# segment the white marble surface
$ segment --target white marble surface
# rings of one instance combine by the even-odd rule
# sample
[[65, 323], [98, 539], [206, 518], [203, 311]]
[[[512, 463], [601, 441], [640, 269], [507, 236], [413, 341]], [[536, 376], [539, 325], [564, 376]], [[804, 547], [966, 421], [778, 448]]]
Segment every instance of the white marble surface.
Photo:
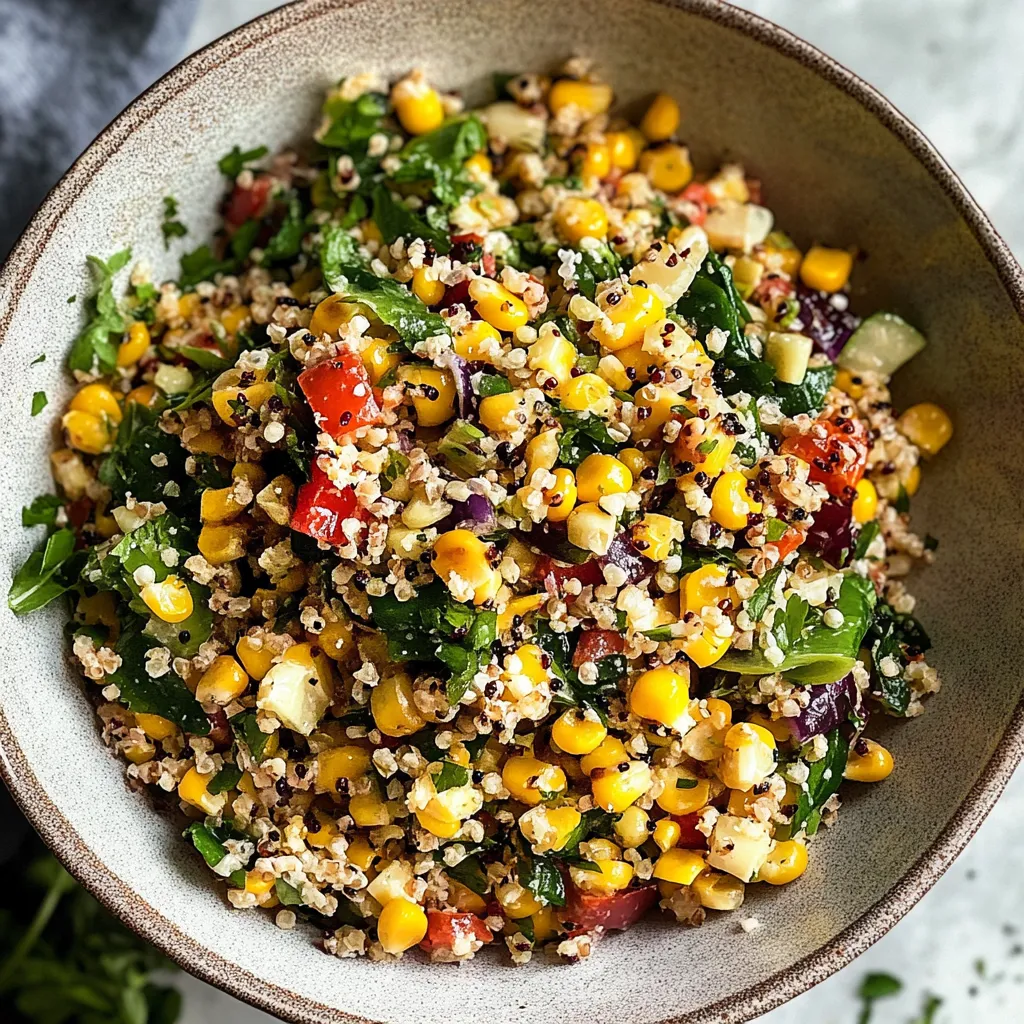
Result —
[[[1024, 258], [1024, 205], [1016, 199], [1024, 160], [1024, 61], [1020, 57], [1024, 33], [1024, 0], [747, 0], [737, 4], [767, 17], [811, 41], [876, 86], [925, 131], [982, 204], [1019, 258]], [[877, 1005], [874, 1024], [909, 1024], [918, 1013], [925, 991], [944, 998], [935, 1024], [959, 1024], [972, 1018], [991, 1024], [1004, 1024], [1024, 1020], [1024, 879], [1020, 870], [1024, 831], [1024, 773], [1020, 771], [966, 852], [918, 906], [880, 942], [837, 976], [761, 1019], [762, 1024], [853, 1024], [858, 1019], [854, 992], [867, 971], [888, 971], [904, 980], [902, 996]], [[181, 982], [186, 993], [185, 1024], [260, 1024], [271, 1019], [188, 977]], [[276, 5], [266, 0], [200, 0], [200, 13], [189, 42], [193, 49]], [[936, 765], [936, 784], [940, 784], [942, 768]]]

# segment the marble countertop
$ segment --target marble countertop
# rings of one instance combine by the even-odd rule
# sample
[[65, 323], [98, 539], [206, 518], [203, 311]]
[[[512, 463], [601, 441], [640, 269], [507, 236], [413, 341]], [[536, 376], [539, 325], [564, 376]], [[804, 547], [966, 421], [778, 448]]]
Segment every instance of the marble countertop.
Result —
[[[876, 86], [928, 135], [988, 213], [1018, 258], [1024, 258], [1024, 204], [1016, 199], [1024, 160], [1024, 69], [1019, 50], [1024, 36], [1024, 4], [1018, 0], [745, 0], [736, 4], [765, 16], [810, 41]], [[1024, 876], [1019, 869], [1024, 841], [1024, 772], [1018, 772], [1000, 801], [964, 854], [910, 914], [858, 960], [819, 986], [760, 1019], [761, 1024], [854, 1024], [857, 1018], [855, 992], [866, 972], [885, 971], [903, 979], [903, 993], [877, 1005], [872, 1024], [911, 1024], [927, 992], [944, 1000], [934, 1024], [959, 1024], [972, 1018], [997, 1024], [1021, 1019], [1020, 1001], [1024, 993]], [[262, 1024], [272, 1019], [191, 978], [184, 977], [186, 1006], [183, 1024]], [[189, 47], [195, 48], [276, 5], [266, 0], [201, 0]]]

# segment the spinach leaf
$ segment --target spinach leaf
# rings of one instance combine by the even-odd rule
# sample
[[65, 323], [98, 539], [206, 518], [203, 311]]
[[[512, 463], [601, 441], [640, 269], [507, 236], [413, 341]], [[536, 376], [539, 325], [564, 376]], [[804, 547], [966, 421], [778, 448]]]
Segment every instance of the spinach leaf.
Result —
[[241, 173], [246, 164], [260, 159], [268, 153], [268, 149], [265, 145], [243, 152], [237, 144], [230, 151], [218, 160], [218, 167], [222, 174], [233, 180]]
[[[130, 491], [138, 500], [161, 501], [168, 497], [164, 489], [168, 481], [189, 481], [184, 468], [188, 453], [182, 446], [178, 436], [159, 430], [160, 411], [133, 402], [127, 404], [112, 449], [105, 457], [99, 469], [99, 480], [112, 489], [116, 498], [122, 498]], [[167, 460], [166, 465], [159, 467], [153, 465], [153, 455], [164, 455]], [[183, 498], [194, 490], [187, 482], [183, 488]]]
[[495, 395], [512, 392], [511, 384], [505, 376], [498, 374], [482, 374], [476, 389], [477, 393], [480, 397], [489, 397]]
[[228, 719], [237, 738], [246, 744], [254, 761], [258, 763], [262, 760], [270, 735], [261, 731], [257, 724], [257, 716], [255, 711], [244, 711]]
[[774, 382], [774, 390], [776, 401], [783, 415], [791, 417], [804, 413], [819, 411], [823, 408], [825, 396], [834, 382], [836, 369], [832, 364], [818, 367], [811, 367], [807, 369], [803, 382], [798, 385]]
[[873, 1014], [873, 1005], [876, 1000], [891, 997], [899, 993], [903, 987], [902, 982], [893, 976], [885, 973], [872, 973], [865, 976], [858, 991], [858, 995], [863, 1004], [856, 1024], [869, 1024]]
[[788, 827], [789, 835], [797, 835], [803, 828], [809, 836], [813, 836], [819, 828], [823, 806], [833, 794], [837, 792], [843, 779], [849, 752], [849, 742], [842, 736], [838, 727], [827, 734], [827, 752], [823, 758], [810, 764], [808, 777], [797, 804], [797, 808]]
[[927, 634], [913, 616], [897, 613], [887, 602], [879, 602], [864, 640], [872, 659], [872, 694], [891, 715], [905, 716], [911, 700], [912, 690], [905, 673], [911, 658], [930, 649], [931, 643]]
[[[454, 866], [444, 865], [444, 872], [451, 878], [479, 895], [485, 894], [489, 888], [489, 883], [486, 873], [478, 856], [472, 855], [465, 858]], [[440, 860], [439, 853], [434, 856]]]
[[22, 615], [42, 608], [67, 591], [77, 583], [77, 572], [84, 563], [84, 552], [75, 555], [76, 538], [73, 530], [66, 528], [55, 532], [36, 550], [31, 554], [14, 576], [8, 596], [8, 605], [15, 614]]
[[113, 277], [127, 265], [131, 257], [131, 248], [126, 248], [105, 261], [95, 256], [86, 256], [96, 280], [96, 289], [88, 303], [91, 313], [89, 322], [73, 344], [67, 360], [68, 369], [89, 372], [111, 373], [116, 366], [117, 350], [117, 340], [110, 336], [122, 334], [125, 328], [125, 322], [113, 293]]
[[873, 520], [864, 524], [859, 531], [852, 556], [853, 561], [865, 558], [870, 547], [874, 540], [880, 534], [880, 526], [877, 520]]
[[566, 895], [564, 879], [556, 861], [551, 857], [536, 855], [519, 855], [518, 860], [518, 876], [520, 884], [545, 904], [561, 907], [566, 905]]
[[435, 790], [440, 793], [452, 788], [456, 788], [468, 785], [470, 778], [469, 771], [463, 766], [447, 760], [443, 760], [441, 770], [434, 778]]
[[303, 906], [304, 902], [298, 889], [286, 881], [282, 878], [275, 879], [275, 893], [280, 903], [285, 906]]
[[202, 855], [208, 866], [215, 869], [227, 854], [227, 850], [210, 828], [201, 823], [195, 822], [186, 829], [184, 835], [191, 840], [197, 851]]
[[622, 270], [622, 262], [618, 255], [605, 243], [595, 247], [581, 250], [581, 260], [576, 264], [575, 273], [576, 281], [582, 294], [588, 299], [594, 300], [598, 283], [619, 277]]
[[571, 832], [558, 852], [557, 856], [566, 857], [577, 856], [580, 843], [592, 836], [611, 836], [616, 816], [597, 808], [583, 812], [578, 825]]
[[675, 310], [697, 329], [700, 340], [704, 340], [713, 328], [721, 329], [727, 336], [726, 346], [720, 358], [723, 364], [733, 370], [759, 361], [743, 329], [745, 305], [734, 294], [731, 272], [710, 252], [687, 292], [676, 304]]
[[[125, 577], [134, 585], [133, 572], [145, 565], [152, 569], [156, 581], [161, 581], [180, 570], [176, 568], [190, 555], [191, 533], [173, 513], [166, 511], [163, 515], [148, 520], [131, 533], [125, 535], [110, 551], [108, 556], [117, 559], [123, 568]], [[168, 566], [165, 557], [173, 564]], [[133, 592], [138, 593], [136, 584]]]
[[213, 280], [217, 273], [233, 273], [237, 268], [237, 260], [228, 258], [222, 259], [217, 257], [209, 244], [203, 244], [191, 252], [183, 254], [180, 259], [179, 285], [183, 291], [189, 291], [201, 282]]
[[417, 137], [408, 143], [400, 153], [402, 164], [392, 177], [395, 182], [411, 182], [430, 181], [433, 193], [441, 203], [447, 206], [455, 206], [465, 193], [476, 189], [465, 173], [464, 164], [472, 155], [487, 148], [487, 132], [475, 114], [449, 121], [434, 131]]
[[307, 230], [306, 216], [303, 204], [297, 192], [293, 190], [287, 194], [285, 215], [277, 230], [269, 239], [263, 249], [263, 264], [267, 265], [291, 260], [300, 253], [302, 240]]
[[447, 230], [447, 220], [443, 226], [435, 227], [428, 219], [396, 199], [387, 187], [379, 183], [374, 189], [372, 195], [373, 219], [386, 243], [390, 244], [400, 237], [410, 242], [415, 238], [420, 238], [430, 243], [438, 253], [446, 254], [452, 249]]
[[169, 247], [171, 239], [187, 235], [188, 230], [182, 222], [176, 219], [178, 211], [177, 201], [171, 196], [165, 196], [163, 200], [163, 215], [161, 226], [165, 249]]
[[754, 593], [746, 602], [746, 609], [751, 621], [755, 623], [760, 622], [772, 601], [778, 580], [785, 568], [781, 565], [777, 565], [763, 577]]
[[327, 129], [318, 134], [317, 141], [327, 148], [345, 150], [357, 164], [360, 158], [365, 156], [369, 139], [382, 130], [382, 121], [387, 111], [387, 97], [381, 93], [367, 92], [352, 100], [346, 100], [336, 95], [329, 96], [324, 104], [323, 113], [330, 120]]
[[236, 787], [242, 776], [241, 770], [235, 764], [225, 764], [209, 783], [207, 787], [208, 792], [215, 795], [228, 791]]
[[37, 496], [30, 505], [22, 508], [22, 527], [30, 527], [36, 525], [42, 525], [51, 526], [55, 525], [59, 509], [63, 506], [63, 502], [59, 497], [49, 494]]
[[776, 637], [779, 647], [784, 651], [789, 651], [799, 642], [810, 611], [808, 601], [793, 593], [788, 599], [782, 617], [777, 617], [773, 631]]

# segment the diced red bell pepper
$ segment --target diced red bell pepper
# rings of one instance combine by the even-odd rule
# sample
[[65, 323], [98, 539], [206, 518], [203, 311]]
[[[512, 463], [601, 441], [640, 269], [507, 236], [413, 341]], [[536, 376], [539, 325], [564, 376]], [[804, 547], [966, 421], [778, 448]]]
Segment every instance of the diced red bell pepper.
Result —
[[698, 226], [703, 224], [706, 218], [710, 201], [709, 192], [705, 184], [692, 182], [680, 192], [680, 198], [692, 204], [695, 208], [693, 215], [689, 218], [691, 223]]
[[559, 916], [562, 921], [573, 926], [572, 933], [592, 932], [599, 928], [606, 930], [624, 930], [635, 924], [657, 900], [659, 895], [656, 885], [649, 885], [605, 895], [587, 894], [570, 883], [567, 887], [567, 903]]
[[777, 549], [780, 561], [784, 559], [802, 544], [806, 536], [805, 532], [793, 527], [789, 527], [779, 540], [771, 542]]
[[565, 582], [570, 579], [578, 580], [582, 586], [598, 586], [604, 582], [603, 572], [598, 559], [591, 559], [579, 565], [559, 565], [549, 557], [543, 557], [537, 562], [536, 573], [550, 593], [553, 586], [556, 597], [563, 591]]
[[349, 542], [343, 528], [344, 519], [365, 518], [365, 512], [359, 504], [351, 487], [339, 491], [314, 461], [311, 468], [312, 479], [299, 488], [296, 499], [296, 507], [291, 520], [291, 529], [332, 545], [341, 545]]
[[452, 949], [457, 939], [471, 936], [484, 944], [491, 941], [492, 935], [482, 919], [474, 914], [449, 911], [427, 910], [427, 932], [425, 938], [419, 944], [421, 949], [430, 952], [440, 949]]
[[684, 849], [706, 849], [708, 844], [708, 838], [696, 828], [702, 812], [694, 812], [686, 815], [672, 815], [673, 820], [679, 825], [681, 834], [675, 846]]
[[251, 218], [261, 218], [267, 211], [272, 184], [272, 180], [268, 175], [255, 176], [251, 186], [244, 188], [236, 184], [228, 199], [224, 215], [226, 223], [233, 227], [238, 227]]
[[614, 630], [598, 630], [585, 630], [581, 635], [572, 658], [572, 667], [577, 668], [585, 662], [596, 662], [607, 656], [622, 653], [624, 646], [622, 634]]
[[810, 464], [809, 479], [824, 484], [829, 493], [836, 497], [851, 499], [853, 490], [865, 471], [870, 444], [866, 428], [860, 420], [837, 416], [834, 420], [821, 420], [814, 425], [825, 428], [826, 436], [821, 438], [806, 434], [786, 438], [780, 447], [783, 454], [797, 456]]
[[380, 418], [381, 410], [377, 402], [366, 370], [361, 359], [356, 353], [347, 350], [300, 373], [298, 383], [314, 413], [319, 428], [336, 436], [373, 424]]

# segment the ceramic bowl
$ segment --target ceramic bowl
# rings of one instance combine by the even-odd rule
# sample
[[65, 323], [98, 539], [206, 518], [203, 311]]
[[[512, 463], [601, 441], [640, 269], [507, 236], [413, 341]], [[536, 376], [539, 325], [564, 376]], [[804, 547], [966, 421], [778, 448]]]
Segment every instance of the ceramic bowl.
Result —
[[[594, 57], [627, 109], [661, 87], [678, 96], [698, 167], [735, 157], [763, 182], [766, 201], [799, 243], [857, 244], [866, 255], [855, 274], [855, 309], [895, 309], [924, 330], [931, 345], [898, 380], [897, 397], [934, 399], [953, 412], [954, 441], [928, 471], [913, 513], [915, 526], [942, 539], [938, 561], [913, 581], [945, 684], [923, 718], [888, 729], [899, 770], [886, 784], [849, 795], [838, 826], [816, 842], [808, 875], [785, 890], [751, 893], [744, 913], [761, 921], [760, 930], [744, 935], [735, 916], [714, 916], [697, 931], [654, 920], [600, 944], [591, 960], [571, 967], [538, 963], [516, 970], [487, 955], [459, 968], [426, 965], [413, 955], [390, 965], [326, 958], [309, 935], [283, 935], [265, 915], [231, 911], [174, 828], [123, 784], [123, 768], [104, 748], [81, 683], [64, 662], [60, 609], [19, 620], [0, 609], [0, 762], [4, 777], [29, 818], [73, 873], [121, 918], [196, 975], [289, 1020], [579, 1024], [740, 1021], [764, 1012], [834, 972], [885, 932], [929, 888], [974, 833], [1018, 761], [1024, 744], [1020, 476], [1024, 367], [1022, 272], [972, 199], [925, 139], [876, 92], [805, 43], [755, 16], [709, 0], [503, 0], [437, 4], [427, 0], [304, 0], [249, 24], [184, 62], [106, 129], [44, 203], [0, 275], [0, 432], [0, 592], [37, 538], [19, 527], [20, 507], [49, 487], [47, 457], [68, 389], [60, 364], [82, 316], [68, 296], [87, 294], [85, 255], [110, 254], [128, 244], [170, 277], [175, 270], [159, 236], [160, 199], [173, 193], [196, 240], [212, 228], [221, 182], [215, 160], [234, 144], [279, 146], [307, 133], [323, 89], [343, 75], [370, 68], [390, 76], [420, 64], [437, 83], [485, 100], [492, 70], [548, 69], [573, 52]], [[51, 403], [39, 418], [30, 418], [31, 393], [46, 390]]]

